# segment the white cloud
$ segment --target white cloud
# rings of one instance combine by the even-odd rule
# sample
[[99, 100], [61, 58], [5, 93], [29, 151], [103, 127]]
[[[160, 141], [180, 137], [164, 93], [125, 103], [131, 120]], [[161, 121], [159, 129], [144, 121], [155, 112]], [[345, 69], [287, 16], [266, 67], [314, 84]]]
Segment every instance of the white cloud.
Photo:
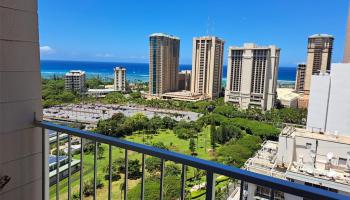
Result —
[[148, 57], [146, 56], [142, 56], [144, 55], [140, 56], [129, 56], [129, 59], [145, 59]]
[[95, 55], [97, 56], [95, 57], [106, 58], [112, 58], [116, 57], [114, 54], [110, 53], [100, 53]]
[[48, 46], [41, 46], [40, 49], [40, 53], [43, 54], [47, 54], [45, 55], [50, 54], [51, 54], [55, 52], [55, 51], [52, 47]]

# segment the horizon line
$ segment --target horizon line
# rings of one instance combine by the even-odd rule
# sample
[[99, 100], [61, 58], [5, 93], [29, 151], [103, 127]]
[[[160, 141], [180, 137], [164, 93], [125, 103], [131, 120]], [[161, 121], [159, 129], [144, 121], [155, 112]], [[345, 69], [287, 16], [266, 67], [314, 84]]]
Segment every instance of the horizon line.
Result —
[[[62, 59], [40, 59], [40, 63], [42, 61], [48, 61], [65, 62], [63, 61], [70, 62], [84, 62], [107, 63], [121, 63], [138, 64], [150, 64], [147, 62], [132, 62], [114, 61], [106, 61], [88, 60], [72, 60], [66, 59], [68, 60]], [[286, 64], [278, 67], [285, 68], [297, 68], [297, 65], [288, 64], [288, 65]], [[192, 62], [191, 64], [185, 63], [181, 63], [178, 65], [192, 65]], [[227, 66], [227, 64], [223, 64], [223, 66]]]

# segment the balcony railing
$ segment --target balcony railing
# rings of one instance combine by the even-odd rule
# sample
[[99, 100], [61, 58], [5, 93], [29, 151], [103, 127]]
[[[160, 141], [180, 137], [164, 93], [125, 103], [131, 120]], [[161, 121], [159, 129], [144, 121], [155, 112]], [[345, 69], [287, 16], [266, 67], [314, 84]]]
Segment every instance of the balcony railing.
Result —
[[[124, 199], [128, 199], [128, 151], [133, 151], [142, 154], [141, 165], [142, 163], [141, 188], [140, 199], [143, 200], [145, 192], [145, 174], [145, 155], [152, 156], [161, 159], [160, 174], [160, 183], [159, 199], [164, 200], [164, 194], [163, 189], [165, 170], [165, 161], [172, 161], [182, 165], [181, 180], [181, 188], [178, 199], [185, 200], [186, 166], [206, 171], [206, 200], [215, 199], [215, 175], [223, 175], [233, 179], [240, 180], [241, 185], [240, 190], [240, 199], [243, 199], [243, 188], [245, 182], [271, 188], [271, 192], [270, 199], [274, 199], [274, 191], [279, 191], [291, 194], [297, 196], [312, 199], [322, 200], [339, 199], [349, 199], [349, 197], [328, 191], [287, 181], [225, 165], [214, 162], [201, 159], [191, 156], [185, 155], [162, 149], [128, 141], [122, 139], [72, 128], [43, 121], [34, 121], [35, 126], [42, 128], [43, 138], [43, 152], [48, 152], [46, 129], [62, 133], [68, 134], [68, 156], [69, 160], [68, 165], [68, 199], [72, 199], [71, 182], [72, 173], [71, 168], [71, 137], [73, 136], [81, 138], [80, 169], [80, 184], [79, 188], [80, 200], [83, 196], [83, 163], [84, 157], [83, 150], [83, 139], [87, 139], [93, 141], [95, 150], [93, 157], [94, 168], [93, 173], [94, 190], [93, 199], [96, 199], [97, 189], [96, 185], [97, 181], [97, 144], [101, 143], [109, 145], [109, 162], [108, 199], [112, 199], [112, 147], [117, 147], [125, 150], [124, 159], [125, 163], [124, 192]], [[49, 191], [48, 174], [47, 154], [43, 153], [43, 182], [43, 197], [47, 196]], [[59, 166], [56, 169], [56, 200], [60, 199], [59, 184]], [[56, 137], [57, 153], [56, 159], [59, 165], [59, 155], [60, 137]]]

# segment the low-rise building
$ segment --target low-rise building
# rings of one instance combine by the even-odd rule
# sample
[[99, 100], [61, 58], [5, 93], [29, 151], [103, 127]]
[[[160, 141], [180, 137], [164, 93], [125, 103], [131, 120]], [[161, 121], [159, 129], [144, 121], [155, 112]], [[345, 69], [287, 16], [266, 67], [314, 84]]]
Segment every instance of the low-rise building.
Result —
[[170, 92], [162, 94], [161, 97], [163, 99], [170, 99], [182, 101], [188, 101], [195, 102], [209, 99], [209, 97], [205, 95], [199, 94], [195, 94], [189, 91], [183, 90], [185, 91]]
[[185, 90], [189, 91], [191, 88], [191, 70], [183, 70], [178, 73], [178, 90]]
[[298, 99], [300, 95], [301, 94], [296, 93], [294, 89], [288, 88], [277, 88], [277, 97], [280, 102], [282, 106], [289, 108], [297, 108], [298, 106]]
[[309, 95], [305, 94], [303, 94], [299, 96], [298, 99], [298, 108], [305, 109], [309, 108], [308, 107], [309, 101]]
[[102, 98], [106, 96], [106, 95], [110, 93], [115, 92], [115, 91], [114, 87], [113, 89], [104, 88], [106, 89], [88, 89], [87, 94], [87, 95], [98, 98]]
[[[59, 180], [61, 180], [67, 177], [68, 177], [69, 173], [68, 168], [69, 170], [69, 160], [68, 156], [63, 156], [49, 155], [48, 161], [49, 165], [49, 186], [56, 184], [57, 178], [57, 167], [59, 167]], [[80, 160], [72, 159], [71, 162], [71, 173], [73, 174], [80, 170]], [[58, 163], [57, 161], [58, 159]]]
[[86, 82], [86, 75], [84, 71], [80, 70], [71, 70], [71, 71], [65, 74], [65, 89], [81, 93], [86, 91], [85, 80]]

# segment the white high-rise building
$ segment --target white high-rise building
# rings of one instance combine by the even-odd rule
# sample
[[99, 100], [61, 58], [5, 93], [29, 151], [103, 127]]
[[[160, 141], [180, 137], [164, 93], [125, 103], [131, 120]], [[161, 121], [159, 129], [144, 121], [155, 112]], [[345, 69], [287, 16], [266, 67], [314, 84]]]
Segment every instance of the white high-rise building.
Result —
[[307, 129], [314, 132], [321, 132], [346, 135], [350, 136], [350, 125], [350, 80], [348, 76], [350, 72], [350, 64], [332, 64], [332, 68], [330, 74], [313, 75], [312, 78], [308, 112]]
[[242, 47], [229, 47], [228, 69], [227, 76], [227, 82], [225, 94], [225, 102], [229, 102], [234, 104], [238, 104], [241, 108], [246, 109], [251, 106], [255, 107], [259, 107], [263, 110], [269, 110], [275, 106], [278, 70], [280, 49], [272, 45], [264, 47], [265, 46], [258, 46], [251, 43], [247, 43]]
[[114, 89], [115, 91], [119, 91], [123, 92], [126, 91], [126, 68], [122, 67], [115, 67], [114, 70]]
[[78, 70], [71, 70], [71, 71], [65, 74], [65, 88], [66, 90], [70, 90], [78, 92], [85, 92], [86, 90], [85, 82], [86, 78], [86, 75], [84, 71]]

